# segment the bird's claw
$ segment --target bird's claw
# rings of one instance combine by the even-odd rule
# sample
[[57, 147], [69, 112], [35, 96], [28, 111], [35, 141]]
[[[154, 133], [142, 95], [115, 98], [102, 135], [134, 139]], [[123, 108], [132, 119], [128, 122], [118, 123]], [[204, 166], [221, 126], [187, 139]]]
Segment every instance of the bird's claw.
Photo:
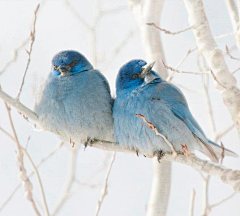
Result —
[[181, 143], [181, 147], [184, 154], [185, 155], [189, 158], [192, 156], [194, 156], [194, 154], [193, 153], [189, 153], [188, 150], [188, 148], [186, 144], [182, 145]]
[[157, 159], [159, 163], [161, 163], [161, 159], [164, 157], [165, 153], [161, 150], [154, 152], [153, 155], [158, 157], [157, 158]]
[[86, 142], [84, 144], [84, 152], [85, 150], [89, 144], [90, 147], [91, 146], [92, 146], [94, 139], [95, 138], [88, 138]]

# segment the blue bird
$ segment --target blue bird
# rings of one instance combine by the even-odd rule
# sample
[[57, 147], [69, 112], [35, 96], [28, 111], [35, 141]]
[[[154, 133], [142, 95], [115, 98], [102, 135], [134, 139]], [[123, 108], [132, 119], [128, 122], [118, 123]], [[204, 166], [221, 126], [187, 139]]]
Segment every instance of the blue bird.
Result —
[[[156, 73], [152, 69], [154, 63], [148, 64], [142, 60], [131, 60], [121, 67], [117, 76], [116, 85], [116, 90], [117, 96], [115, 100], [113, 108], [114, 128], [114, 140], [122, 146], [126, 146], [139, 152], [145, 155], [153, 155], [157, 154], [159, 158], [163, 152], [171, 152], [170, 148], [161, 136], [157, 136], [153, 130], [149, 129], [145, 122], [136, 116], [136, 114], [141, 114], [145, 116], [147, 120], [153, 124], [173, 145], [176, 151], [182, 151], [181, 144], [186, 144], [190, 153], [197, 150], [208, 156], [213, 161], [217, 163], [222, 152], [222, 148], [217, 144], [208, 139], [199, 125], [190, 112], [187, 102], [182, 92], [175, 86], [165, 81]], [[225, 155], [237, 156], [234, 152], [225, 149]]]
[[81, 143], [85, 144], [95, 139], [111, 141], [113, 140], [113, 129], [112, 106], [113, 101], [110, 94], [110, 90], [108, 82], [104, 76], [98, 71], [93, 69], [93, 67], [89, 61], [80, 53], [76, 51], [68, 50], [59, 53], [52, 59], [52, 69], [48, 77], [40, 87], [36, 96], [35, 106], [34, 110], [39, 117], [39, 120], [43, 128], [59, 135], [66, 139], [70, 140], [74, 143]]

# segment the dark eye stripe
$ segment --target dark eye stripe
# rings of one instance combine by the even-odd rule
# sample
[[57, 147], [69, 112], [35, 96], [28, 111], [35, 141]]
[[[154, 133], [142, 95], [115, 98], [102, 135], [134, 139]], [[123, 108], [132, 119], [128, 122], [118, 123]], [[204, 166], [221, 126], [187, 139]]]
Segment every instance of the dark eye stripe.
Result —
[[137, 74], [132, 75], [132, 77], [130, 78], [135, 79], [139, 78], [140, 73], [135, 73]]

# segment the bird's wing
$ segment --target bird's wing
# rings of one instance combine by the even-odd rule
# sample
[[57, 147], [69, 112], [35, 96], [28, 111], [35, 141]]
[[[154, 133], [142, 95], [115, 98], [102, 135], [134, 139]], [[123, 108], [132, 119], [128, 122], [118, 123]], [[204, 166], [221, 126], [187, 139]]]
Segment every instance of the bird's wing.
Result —
[[166, 82], [161, 82], [163, 83], [159, 84], [160, 94], [161, 99], [167, 103], [175, 116], [182, 120], [187, 126], [194, 136], [199, 142], [200, 143], [202, 148], [202, 152], [210, 157], [214, 162], [218, 162], [218, 157], [212, 145], [207, 138], [197, 122], [192, 115], [188, 107], [187, 101], [186, 100], [183, 94], [180, 89], [179, 89], [173, 85]]

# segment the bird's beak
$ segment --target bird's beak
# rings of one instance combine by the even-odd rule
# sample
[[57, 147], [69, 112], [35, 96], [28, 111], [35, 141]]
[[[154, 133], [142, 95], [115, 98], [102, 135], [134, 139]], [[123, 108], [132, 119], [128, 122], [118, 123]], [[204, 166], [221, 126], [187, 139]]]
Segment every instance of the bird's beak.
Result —
[[145, 78], [147, 74], [149, 74], [151, 71], [155, 63], [155, 61], [151, 63], [149, 63], [141, 68], [143, 68], [143, 69], [140, 75], [141, 78]]
[[71, 67], [70, 66], [65, 64], [61, 64], [58, 68], [58, 69], [61, 73], [65, 74], [71, 71]]

